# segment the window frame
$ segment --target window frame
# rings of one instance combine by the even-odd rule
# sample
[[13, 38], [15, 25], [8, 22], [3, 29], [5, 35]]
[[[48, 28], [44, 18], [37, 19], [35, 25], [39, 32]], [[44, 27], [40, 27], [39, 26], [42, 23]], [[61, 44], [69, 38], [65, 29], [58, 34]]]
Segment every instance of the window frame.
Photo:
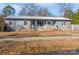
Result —
[[24, 24], [25, 25], [27, 25], [27, 21], [25, 19]]
[[57, 21], [55, 20], [53, 20], [52, 23], [53, 27], [55, 25]]
[[13, 24], [12, 20], [9, 20], [9, 25], [12, 25]]
[[62, 21], [62, 25], [66, 25], [66, 21]]

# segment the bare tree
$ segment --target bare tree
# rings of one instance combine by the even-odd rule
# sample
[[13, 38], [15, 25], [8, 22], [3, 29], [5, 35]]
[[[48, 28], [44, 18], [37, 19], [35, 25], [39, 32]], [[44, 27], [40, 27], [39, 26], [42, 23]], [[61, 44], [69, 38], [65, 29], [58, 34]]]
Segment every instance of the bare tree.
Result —
[[29, 4], [25, 4], [25, 5], [22, 9], [19, 14], [22, 15], [27, 15], [32, 16], [36, 16], [37, 12], [37, 8], [35, 4], [31, 3]]
[[64, 17], [70, 18], [74, 13], [73, 12], [71, 9], [66, 9], [64, 12]]
[[44, 8], [40, 7], [33, 3], [30, 4], [26, 4], [22, 9], [19, 14], [19, 15], [23, 15], [34, 16], [52, 16], [52, 12], [51, 14], [47, 8]]
[[38, 12], [38, 16], [49, 16], [49, 12], [47, 8], [40, 8], [40, 10]]
[[19, 15], [27, 15], [27, 8], [23, 7], [20, 12]]
[[59, 10], [62, 15], [63, 12], [63, 15], [65, 11], [68, 10], [72, 10], [73, 8], [73, 4], [69, 3], [59, 3], [57, 4], [59, 9]]

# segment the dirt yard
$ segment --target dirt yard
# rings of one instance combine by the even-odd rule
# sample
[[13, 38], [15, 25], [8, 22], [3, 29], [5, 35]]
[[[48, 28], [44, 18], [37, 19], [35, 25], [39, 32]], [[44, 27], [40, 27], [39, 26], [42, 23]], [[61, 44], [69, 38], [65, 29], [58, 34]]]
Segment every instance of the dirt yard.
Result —
[[32, 40], [28, 41], [4, 41], [0, 42], [0, 54], [5, 54], [3, 55], [7, 54], [12, 55], [12, 54], [17, 55], [21, 54], [19, 55], [32, 54], [38, 54], [47, 53], [58, 52], [66, 50], [79, 50], [79, 39], [72, 40], [70, 39], [65, 40], [61, 39], [62, 40], [34, 40], [30, 41]]
[[[66, 51], [73, 50], [79, 50], [79, 38], [78, 34], [79, 36], [79, 31], [55, 31], [49, 30], [51, 31], [36, 31], [22, 32], [0, 32], [0, 37], [2, 37], [4, 38], [5, 36], [9, 39], [13, 39], [8, 36], [16, 36], [16, 39], [16, 40], [1, 40], [3, 41], [0, 40], [0, 54], [5, 54], [3, 55], [7, 54], [11, 55], [12, 54], [17, 55], [18, 54], [22, 55], [29, 54], [42, 54], [45, 53], [45, 54], [49, 53], [47, 54], [51, 53], [52, 54], [54, 52]], [[20, 42], [20, 38], [18, 38], [18, 37], [22, 36], [20, 37], [25, 36], [26, 38], [25, 39], [28, 37], [37, 37], [37, 39], [38, 39], [38, 35], [40, 37], [54, 37], [52, 38], [51, 39], [50, 41], [48, 38], [45, 38], [47, 39], [43, 38], [42, 38], [41, 40], [22, 40]], [[61, 38], [58, 38], [57, 40], [56, 36], [64, 36], [65, 39]], [[71, 39], [71, 38], [76, 37], [74, 34], [78, 35], [77, 36], [78, 38]], [[67, 36], [72, 36], [70, 38]], [[17, 41], [16, 42], [17, 39], [19, 40]], [[42, 39], [45, 39], [44, 40], [43, 40]], [[0, 38], [1, 39], [3, 38]]]
[[0, 37], [5, 36], [24, 36], [28, 37], [31, 36], [29, 37], [36, 36], [47, 36], [45, 37], [50, 36], [61, 36], [64, 35], [62, 36], [67, 35], [79, 34], [79, 31], [70, 31], [66, 30], [68, 31], [64, 31], [52, 30], [47, 30], [49, 31], [45, 30], [43, 31], [34, 31], [22, 32], [0, 32]]

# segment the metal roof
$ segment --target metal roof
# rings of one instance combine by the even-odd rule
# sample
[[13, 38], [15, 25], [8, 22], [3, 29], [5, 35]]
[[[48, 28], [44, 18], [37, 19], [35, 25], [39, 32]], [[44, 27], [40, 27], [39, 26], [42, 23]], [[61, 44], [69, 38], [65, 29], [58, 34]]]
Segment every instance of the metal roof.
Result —
[[4, 18], [9, 19], [30, 19], [33, 20], [31, 19], [42, 20], [70, 20], [72, 19], [61, 17], [55, 17], [43, 16], [8, 16]]

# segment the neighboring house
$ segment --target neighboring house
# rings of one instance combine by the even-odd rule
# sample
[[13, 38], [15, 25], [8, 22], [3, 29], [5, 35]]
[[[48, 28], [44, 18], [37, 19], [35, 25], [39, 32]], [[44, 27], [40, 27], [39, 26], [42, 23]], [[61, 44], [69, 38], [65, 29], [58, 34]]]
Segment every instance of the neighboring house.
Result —
[[12, 29], [16, 31], [16, 30], [20, 29], [18, 30], [24, 29], [22, 30], [27, 30], [31, 29], [36, 30], [49, 29], [54, 29], [55, 28], [56, 29], [67, 30], [71, 29], [71, 19], [62, 17], [55, 17], [41, 16], [7, 16], [5, 19], [5, 23], [9, 25]]

